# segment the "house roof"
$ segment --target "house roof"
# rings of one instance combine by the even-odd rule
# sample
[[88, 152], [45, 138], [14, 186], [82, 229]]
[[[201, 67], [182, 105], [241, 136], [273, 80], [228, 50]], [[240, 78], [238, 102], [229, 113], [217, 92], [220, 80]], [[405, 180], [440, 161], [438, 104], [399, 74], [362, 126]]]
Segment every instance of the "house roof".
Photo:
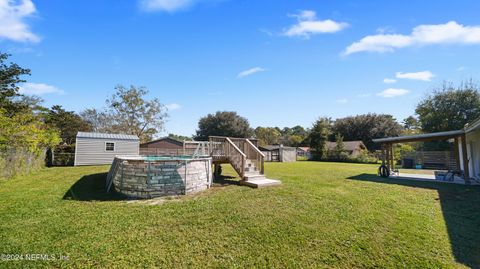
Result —
[[154, 140], [141, 144], [142, 145], [146, 145], [154, 143], [161, 141], [167, 141], [174, 144], [181, 146], [183, 146], [183, 142], [169, 137], [165, 137], [161, 138]]
[[[352, 151], [362, 149], [366, 149], [366, 147], [362, 141], [344, 141], [345, 150], [348, 151]], [[331, 141], [327, 142], [327, 146], [329, 150], [333, 150], [336, 146], [336, 142], [329, 142]]]
[[477, 119], [471, 123], [466, 124], [464, 128], [465, 132], [468, 133], [477, 129], [480, 127], [480, 118]]
[[[267, 145], [263, 146], [261, 146], [257, 147], [261, 150], [268, 151], [278, 150], [281, 146], [280, 145]], [[283, 146], [282, 147], [286, 149], [295, 149], [297, 148], [291, 147]]]
[[138, 136], [134, 135], [120, 134], [100, 133], [92, 132], [78, 132], [76, 137], [79, 138], [89, 138], [106, 139], [125, 140], [139, 140]]
[[309, 152], [310, 151], [310, 147], [297, 147], [297, 149], [299, 149], [305, 152]]

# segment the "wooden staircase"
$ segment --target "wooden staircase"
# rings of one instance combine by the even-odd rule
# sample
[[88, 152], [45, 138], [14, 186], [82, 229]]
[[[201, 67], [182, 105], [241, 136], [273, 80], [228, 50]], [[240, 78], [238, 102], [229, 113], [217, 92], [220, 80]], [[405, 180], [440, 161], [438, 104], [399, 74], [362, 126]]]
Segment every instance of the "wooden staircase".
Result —
[[267, 179], [264, 174], [264, 162], [265, 156], [249, 139], [243, 138], [235, 138], [215, 136], [209, 136], [209, 149], [213, 164], [220, 164], [227, 163], [231, 164], [234, 169], [242, 179], [240, 183], [253, 187], [276, 185], [280, 184], [280, 181]]

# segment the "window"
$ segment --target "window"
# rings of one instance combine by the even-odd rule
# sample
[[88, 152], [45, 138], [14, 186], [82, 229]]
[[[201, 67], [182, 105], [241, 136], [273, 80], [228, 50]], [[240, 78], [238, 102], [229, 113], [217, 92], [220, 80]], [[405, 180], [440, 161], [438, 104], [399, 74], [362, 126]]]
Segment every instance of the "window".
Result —
[[106, 142], [105, 145], [105, 150], [108, 151], [114, 151], [115, 147], [115, 144], [112, 142]]

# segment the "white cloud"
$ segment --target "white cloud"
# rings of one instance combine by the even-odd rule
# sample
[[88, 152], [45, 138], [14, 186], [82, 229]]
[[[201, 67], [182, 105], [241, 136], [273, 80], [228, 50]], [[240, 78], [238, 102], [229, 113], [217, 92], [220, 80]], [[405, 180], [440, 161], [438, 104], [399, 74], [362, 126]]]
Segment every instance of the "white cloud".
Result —
[[377, 95], [386, 98], [391, 98], [405, 95], [409, 93], [411, 91], [404, 89], [388, 88], [381, 92], [377, 93]]
[[396, 74], [396, 78], [401, 79], [419, 80], [422, 81], [431, 81], [431, 80], [434, 76], [434, 74], [432, 72], [428, 71], [422, 71], [420, 72], [412, 72], [408, 73], [398, 72]]
[[21, 0], [20, 2], [16, 1], [8, 0], [0, 0], [0, 38], [7, 39], [19, 42], [38, 42], [41, 40], [38, 36], [31, 32], [30, 27], [24, 22], [25, 18], [35, 14], [36, 10], [34, 5], [31, 0]]
[[335, 101], [340, 104], [344, 104], [348, 103], [348, 100], [346, 99], [339, 99]]
[[55, 94], [64, 94], [64, 91], [57, 88], [57, 87], [50, 85], [42, 83], [32, 83], [28, 82], [21, 85], [19, 91], [22, 94], [34, 95]]
[[365, 51], [370, 52], [392, 52], [396, 49], [412, 46], [421, 46], [443, 44], [480, 44], [480, 26], [465, 26], [453, 21], [451, 21], [444, 24], [430, 25], [420, 25], [415, 27], [409, 35], [395, 34], [380, 34], [367, 36], [347, 47], [344, 53], [346, 55]]
[[396, 79], [386, 78], [382, 81], [387, 84], [392, 84], [397, 82], [397, 80]]
[[183, 10], [197, 3], [200, 0], [140, 0], [140, 6], [142, 10], [147, 11], [163, 11], [172, 13], [181, 10]]
[[172, 104], [167, 104], [166, 107], [169, 111], [176, 110], [180, 109], [181, 107], [182, 106], [176, 103], [170, 103]]
[[245, 70], [241, 72], [237, 75], [237, 78], [242, 78], [256, 73], [266, 71], [266, 69], [259, 67], [256, 67]]
[[324, 20], [317, 20], [315, 11], [308, 10], [304, 10], [299, 13], [291, 16], [296, 17], [298, 21], [297, 24], [292, 25], [288, 29], [284, 30], [283, 34], [290, 37], [299, 36], [306, 38], [308, 38], [312, 35], [317, 34], [330, 33], [334, 33], [342, 30], [348, 26], [348, 24], [343, 22], [336, 22], [330, 19]]

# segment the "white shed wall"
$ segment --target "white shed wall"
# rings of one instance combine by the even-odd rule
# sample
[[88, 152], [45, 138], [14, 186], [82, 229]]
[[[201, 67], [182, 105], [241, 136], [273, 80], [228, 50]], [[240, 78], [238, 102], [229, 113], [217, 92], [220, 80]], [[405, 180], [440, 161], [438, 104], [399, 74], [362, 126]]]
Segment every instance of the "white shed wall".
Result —
[[[139, 140], [123, 140], [111, 139], [89, 138], [85, 138], [77, 137], [76, 141], [75, 162], [75, 166], [84, 165], [90, 165], [111, 164], [115, 156], [121, 155], [124, 156], [139, 156]], [[105, 142], [111, 142], [115, 143], [115, 151], [105, 151]]]
[[[469, 167], [470, 177], [472, 177], [478, 179], [480, 178], [480, 129], [479, 131], [478, 129], [466, 134], [467, 148], [468, 157], [469, 163]], [[463, 166], [463, 161], [462, 163], [462, 168]]]

